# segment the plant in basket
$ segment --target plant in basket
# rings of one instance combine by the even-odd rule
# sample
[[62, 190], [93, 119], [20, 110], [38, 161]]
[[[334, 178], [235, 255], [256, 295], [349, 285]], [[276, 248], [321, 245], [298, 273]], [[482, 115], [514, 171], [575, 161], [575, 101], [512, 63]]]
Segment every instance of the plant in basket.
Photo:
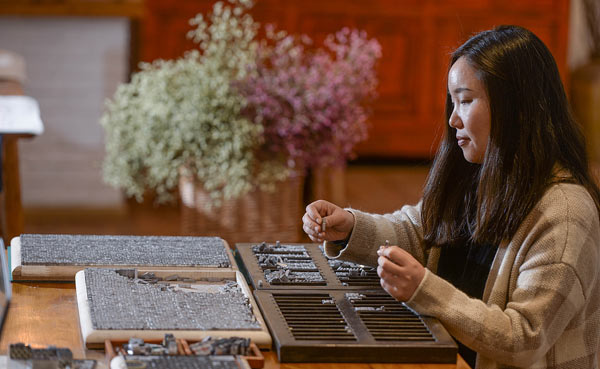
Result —
[[370, 111], [369, 104], [375, 97], [377, 84], [376, 65], [381, 56], [381, 47], [375, 39], [368, 39], [365, 32], [346, 28], [326, 37], [323, 48], [316, 48], [309, 37], [290, 35], [283, 31], [276, 32], [273, 27], [266, 27], [267, 38], [260, 45], [258, 59], [254, 69], [238, 85], [247, 100], [246, 114], [264, 127], [265, 144], [264, 152], [286, 153], [288, 169], [309, 173], [308, 192], [311, 199], [324, 198], [340, 204], [345, 202], [345, 188], [344, 171], [347, 160], [353, 157], [355, 145], [367, 137], [367, 122]]
[[381, 47], [375, 39], [368, 39], [365, 32], [346, 28], [326, 37], [323, 48], [315, 48], [311, 39], [306, 36], [294, 36], [282, 31], [277, 32], [270, 25], [266, 29], [267, 39], [260, 44], [258, 61], [253, 64], [254, 68], [238, 86], [247, 100], [246, 112], [250, 118], [264, 127], [265, 152], [286, 153], [289, 168], [302, 169], [343, 164], [353, 156], [353, 147], [367, 137], [368, 104], [376, 95], [377, 80], [375, 66], [381, 55]]
[[190, 22], [195, 27], [189, 35], [200, 47], [175, 60], [163, 60], [142, 64], [141, 71], [133, 75], [131, 82], [121, 85], [107, 105], [107, 109], [101, 120], [106, 132], [105, 180], [139, 201], [147, 190], [154, 190], [158, 202], [168, 200], [177, 186], [182, 199], [184, 228], [190, 233], [207, 233], [195, 225], [210, 224], [223, 237], [229, 232], [246, 241], [259, 241], [268, 238], [295, 241], [299, 230], [305, 169], [320, 165], [342, 164], [351, 156], [354, 145], [366, 137], [367, 103], [374, 96], [377, 83], [374, 67], [381, 54], [379, 44], [361, 32], [345, 29], [327, 38], [323, 49], [313, 48], [308, 37], [295, 37], [267, 26], [265, 39], [258, 40], [259, 24], [247, 13], [253, 4], [251, 0], [229, 0], [229, 4], [217, 2], [208, 16], [198, 15]]
[[101, 122], [105, 130], [106, 154], [103, 169], [106, 181], [140, 200], [147, 189], [156, 191], [158, 203], [169, 200], [181, 177], [192, 178], [201, 185], [206, 195], [201, 205], [207, 208], [218, 207], [226, 200], [240, 197], [256, 188], [273, 188], [274, 184], [287, 178], [290, 173], [286, 166], [286, 159], [276, 154], [265, 156], [260, 153], [264, 141], [263, 128], [241, 113], [247, 101], [231, 83], [246, 77], [257, 59], [258, 45], [255, 37], [260, 25], [247, 13], [253, 2], [246, 0], [230, 0], [230, 4], [216, 2], [212, 12], [205, 18], [201, 13], [189, 22], [195, 27], [189, 35], [199, 46], [199, 50], [194, 50], [175, 60], [162, 60], [141, 64], [141, 71], [133, 75], [131, 82], [119, 86], [113, 98], [108, 101]]

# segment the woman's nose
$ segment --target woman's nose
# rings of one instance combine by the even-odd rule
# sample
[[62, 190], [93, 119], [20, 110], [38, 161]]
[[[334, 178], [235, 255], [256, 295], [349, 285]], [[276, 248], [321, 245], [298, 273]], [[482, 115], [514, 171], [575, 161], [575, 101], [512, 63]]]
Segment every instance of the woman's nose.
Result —
[[456, 113], [456, 112], [457, 111], [453, 110], [451, 115], [449, 119], [449, 123], [450, 127], [455, 128], [461, 128], [461, 121]]

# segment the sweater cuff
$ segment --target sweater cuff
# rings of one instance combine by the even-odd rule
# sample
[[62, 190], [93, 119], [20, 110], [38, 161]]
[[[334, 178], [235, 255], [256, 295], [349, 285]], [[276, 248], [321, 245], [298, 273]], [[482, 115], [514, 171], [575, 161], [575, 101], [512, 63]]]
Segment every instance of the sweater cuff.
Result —
[[324, 253], [328, 259], [335, 259], [339, 258], [341, 254], [345, 249], [347, 246], [347, 242], [341, 244], [336, 241], [325, 241], [324, 244]]
[[[369, 248], [372, 241], [372, 236], [366, 238], [365, 223], [371, 223], [374, 221], [360, 212], [353, 209], [347, 208], [346, 210], [353, 214], [355, 221], [354, 226], [347, 243], [344, 247], [337, 246], [331, 242], [325, 242], [324, 250], [328, 258], [336, 258], [362, 265], [377, 266], [377, 256], [375, 251]], [[374, 224], [371, 229], [375, 229]]]
[[454, 296], [456, 289], [453, 285], [435, 274], [428, 269], [426, 269], [425, 276], [409, 300], [405, 302], [406, 305], [421, 315], [430, 316], [436, 316], [445, 309], [444, 305], [451, 301]]
[[425, 268], [425, 274], [419, 285], [409, 300], [404, 303], [412, 309], [416, 309], [417, 308], [413, 308], [412, 303], [416, 300], [418, 300], [418, 296], [421, 292], [424, 287], [423, 287], [427, 282], [427, 281], [433, 273], [429, 270], [429, 269]]
[[323, 245], [324, 252], [327, 258], [332, 259], [338, 259], [347, 248], [352, 238], [353, 230], [347, 238], [343, 240], [329, 241], [325, 241]]

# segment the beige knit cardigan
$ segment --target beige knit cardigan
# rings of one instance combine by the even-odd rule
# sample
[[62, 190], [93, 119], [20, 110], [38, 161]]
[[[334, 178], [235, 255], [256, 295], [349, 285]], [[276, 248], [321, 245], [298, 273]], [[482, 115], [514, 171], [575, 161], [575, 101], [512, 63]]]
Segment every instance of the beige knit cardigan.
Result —
[[500, 245], [490, 271], [482, 300], [471, 298], [435, 274], [440, 253], [440, 248], [424, 249], [420, 206], [406, 206], [391, 214], [377, 215], [349, 209], [354, 214], [355, 224], [348, 245], [342, 250], [332, 242], [325, 245], [328, 256], [374, 266], [378, 265], [376, 251], [386, 240], [407, 250], [427, 268], [424, 278], [406, 305], [421, 315], [436, 317], [455, 338], [477, 352], [477, 369], [506, 368], [540, 368], [581, 369], [598, 368], [596, 353], [599, 345], [600, 325], [600, 229], [598, 213], [593, 200], [585, 188], [577, 184], [559, 183], [551, 186], [521, 225], [512, 239]]

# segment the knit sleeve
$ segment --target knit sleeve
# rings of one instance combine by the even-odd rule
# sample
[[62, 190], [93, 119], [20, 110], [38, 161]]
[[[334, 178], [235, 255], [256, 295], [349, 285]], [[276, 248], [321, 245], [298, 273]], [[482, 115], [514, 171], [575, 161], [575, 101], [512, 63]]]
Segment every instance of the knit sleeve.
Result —
[[[487, 305], [481, 300], [470, 298], [443, 279], [428, 271], [418, 290], [406, 304], [412, 309], [422, 315], [436, 317], [454, 337], [479, 354], [501, 363], [521, 367], [529, 367], [545, 355], [565, 329], [566, 325], [583, 303], [581, 288], [573, 270], [569, 266], [562, 264], [553, 264], [523, 273], [519, 277], [519, 291], [516, 291], [507, 307], [503, 309], [496, 305]], [[550, 286], [545, 281], [556, 281], [556, 286]]]
[[397, 245], [408, 251], [420, 262], [424, 265], [426, 256], [423, 246], [423, 233], [420, 216], [421, 212], [421, 203], [414, 206], [405, 206], [393, 213], [382, 215], [371, 214], [354, 209], [346, 209], [354, 214], [355, 222], [354, 227], [346, 248], [341, 248], [337, 245], [327, 242], [325, 246], [326, 254], [330, 257], [339, 258], [361, 264], [375, 266], [377, 265], [377, 249], [387, 241], [392, 245]]
[[505, 258], [510, 260], [501, 265], [499, 276], [494, 285], [495, 296], [505, 296], [506, 304], [486, 303], [469, 297], [446, 281], [429, 271], [412, 297], [406, 304], [421, 315], [437, 317], [453, 336], [480, 355], [479, 359], [487, 360], [518, 367], [537, 367], [542, 363], [549, 363], [546, 356], [554, 346], [553, 360], [560, 358], [566, 362], [594, 354], [597, 349], [597, 337], [592, 338], [588, 345], [583, 338], [594, 334], [597, 325], [598, 301], [594, 291], [598, 291], [599, 237], [598, 213], [589, 198], [571, 194], [561, 197], [561, 191], [555, 191], [529, 215], [509, 245]]

